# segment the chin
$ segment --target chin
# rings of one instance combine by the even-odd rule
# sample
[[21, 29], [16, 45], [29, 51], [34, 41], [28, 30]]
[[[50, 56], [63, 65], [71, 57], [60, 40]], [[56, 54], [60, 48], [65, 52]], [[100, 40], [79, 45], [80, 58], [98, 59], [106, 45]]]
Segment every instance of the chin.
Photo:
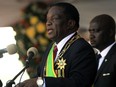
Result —
[[49, 39], [53, 41], [54, 41], [56, 40], [52, 37], [50, 37], [48, 36]]
[[96, 47], [96, 45], [92, 43], [91, 45], [92, 47]]
[[48, 38], [51, 39], [53, 38], [53, 35], [48, 34]]

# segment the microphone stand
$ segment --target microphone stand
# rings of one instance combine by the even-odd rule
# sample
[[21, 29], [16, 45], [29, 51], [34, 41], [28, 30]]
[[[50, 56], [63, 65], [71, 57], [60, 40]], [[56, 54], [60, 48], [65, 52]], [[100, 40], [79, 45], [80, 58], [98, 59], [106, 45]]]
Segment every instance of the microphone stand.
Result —
[[0, 53], [0, 58], [4, 57], [2, 56], [4, 55]]
[[26, 62], [26, 66], [15, 76], [12, 80], [7, 81], [6, 86], [4, 87], [13, 87], [11, 86], [16, 83], [14, 81], [22, 72], [26, 71], [24, 70], [27, 69], [29, 66], [29, 62]]

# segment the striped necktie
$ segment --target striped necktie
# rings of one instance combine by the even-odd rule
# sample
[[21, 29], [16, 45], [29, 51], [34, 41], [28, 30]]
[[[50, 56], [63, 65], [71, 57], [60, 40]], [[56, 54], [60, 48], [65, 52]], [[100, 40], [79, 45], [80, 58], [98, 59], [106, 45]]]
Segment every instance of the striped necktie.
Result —
[[55, 60], [58, 49], [56, 45], [55, 44], [53, 51], [53, 59]]

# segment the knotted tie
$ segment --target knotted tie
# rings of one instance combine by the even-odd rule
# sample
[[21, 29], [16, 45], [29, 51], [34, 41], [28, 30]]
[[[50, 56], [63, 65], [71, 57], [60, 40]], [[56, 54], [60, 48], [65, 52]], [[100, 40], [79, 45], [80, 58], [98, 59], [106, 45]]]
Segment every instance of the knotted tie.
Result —
[[56, 45], [55, 44], [53, 51], [53, 59], [55, 60], [58, 49]]
[[99, 64], [99, 59], [102, 57], [101, 54], [99, 54], [96, 56], [97, 64], [98, 66]]

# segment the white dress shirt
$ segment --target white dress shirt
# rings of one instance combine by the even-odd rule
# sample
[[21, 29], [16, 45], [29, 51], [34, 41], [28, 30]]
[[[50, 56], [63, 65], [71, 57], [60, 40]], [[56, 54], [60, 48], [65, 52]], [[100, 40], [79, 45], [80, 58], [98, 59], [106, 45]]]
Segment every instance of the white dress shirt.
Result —
[[56, 62], [58, 55], [63, 47], [66, 43], [74, 34], [75, 33], [73, 33], [69, 35], [63, 39], [57, 44], [56, 44], [58, 49], [55, 60]]
[[105, 57], [109, 51], [116, 42], [113, 43], [106, 48], [100, 53], [102, 57], [99, 59], [98, 69], [99, 69]]

